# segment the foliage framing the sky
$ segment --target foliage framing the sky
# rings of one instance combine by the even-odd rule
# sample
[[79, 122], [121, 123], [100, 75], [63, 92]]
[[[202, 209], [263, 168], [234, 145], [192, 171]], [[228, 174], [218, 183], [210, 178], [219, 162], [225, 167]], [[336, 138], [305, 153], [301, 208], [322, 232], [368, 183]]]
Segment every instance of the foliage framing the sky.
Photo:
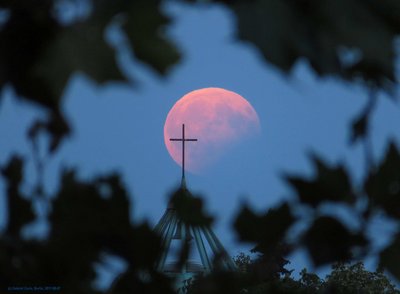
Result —
[[[164, 34], [165, 30], [172, 21], [162, 10], [162, 0], [73, 1], [31, 0], [0, 0], [0, 90], [9, 85], [21, 99], [36, 103], [48, 111], [48, 120], [35, 122], [28, 133], [33, 143], [40, 132], [45, 131], [51, 138], [50, 151], [54, 152], [63, 140], [71, 131], [60, 107], [64, 91], [72, 75], [79, 72], [85, 74], [98, 84], [114, 81], [128, 82], [116, 59], [119, 48], [106, 41], [107, 29], [115, 23], [125, 35], [132, 54], [159, 74], [166, 75], [169, 68], [179, 62], [180, 54], [173, 41]], [[53, 209], [49, 219], [53, 228], [48, 240], [43, 242], [28, 241], [21, 238], [20, 229], [35, 218], [31, 206], [36, 197], [42, 196], [39, 189], [31, 195], [23, 195], [21, 190], [23, 158], [13, 157], [1, 169], [7, 188], [9, 218], [6, 231], [1, 238], [1, 264], [7, 265], [0, 276], [1, 285], [21, 281], [45, 281], [49, 275], [75, 293], [88, 293], [94, 274], [92, 266], [102, 252], [110, 252], [127, 260], [130, 267], [115, 287], [121, 291], [140, 289], [148, 291], [159, 286], [170, 292], [168, 280], [151, 268], [158, 253], [158, 239], [145, 224], [132, 226], [129, 222], [127, 197], [118, 177], [114, 175], [85, 182], [76, 179], [73, 171], [62, 174], [62, 185], [53, 202], [47, 200]], [[287, 73], [301, 59], [306, 60], [314, 71], [321, 76], [332, 75], [353, 83], [363, 83], [370, 96], [370, 102], [355, 119], [351, 129], [353, 142], [368, 143], [369, 116], [374, 109], [377, 91], [385, 90], [394, 97], [397, 84], [395, 65], [397, 55], [395, 41], [400, 32], [400, 2], [396, 0], [265, 0], [239, 1], [222, 1], [234, 14], [237, 21], [237, 38], [255, 45], [269, 63]], [[317, 266], [336, 261], [363, 257], [370, 248], [370, 241], [365, 235], [365, 230], [376, 214], [382, 213], [398, 223], [400, 216], [400, 154], [395, 144], [388, 142], [387, 151], [381, 162], [370, 162], [363, 185], [356, 187], [343, 165], [327, 165], [323, 159], [312, 156], [316, 175], [310, 179], [299, 175], [286, 175], [287, 183], [293, 187], [296, 200], [284, 204], [260, 216], [244, 207], [234, 224], [241, 240], [257, 243], [255, 250], [270, 259], [269, 252], [283, 242], [287, 249], [286, 253], [303, 246], [309, 251], [312, 261]], [[392, 244], [380, 252], [381, 266], [400, 280], [400, 234], [393, 236]], [[358, 230], [353, 230], [336, 218], [324, 215], [320, 207], [327, 203], [333, 203], [350, 209], [359, 221]], [[297, 207], [303, 207], [313, 212], [310, 224], [294, 241], [286, 238], [291, 228], [300, 221], [294, 215]], [[76, 8], [75, 17], [66, 21], [56, 9], [60, 4], [68, 4]], [[145, 256], [134, 256], [133, 247], [148, 248]], [[78, 259], [73, 255], [79, 245], [79, 250], [86, 250], [85, 259]], [[80, 213], [82, 207], [92, 207], [91, 219]], [[187, 203], [188, 207], [198, 207], [201, 216], [201, 202], [197, 199], [192, 203]], [[85, 13], [79, 13], [80, 2], [86, 3], [89, 8]], [[77, 213], [75, 220], [65, 211], [65, 206]], [[139, 278], [142, 270], [149, 272], [149, 280]], [[102, 215], [100, 211], [105, 208], [112, 212], [113, 217]], [[102, 186], [111, 191], [109, 195], [102, 195]], [[361, 210], [359, 203], [367, 203]]]

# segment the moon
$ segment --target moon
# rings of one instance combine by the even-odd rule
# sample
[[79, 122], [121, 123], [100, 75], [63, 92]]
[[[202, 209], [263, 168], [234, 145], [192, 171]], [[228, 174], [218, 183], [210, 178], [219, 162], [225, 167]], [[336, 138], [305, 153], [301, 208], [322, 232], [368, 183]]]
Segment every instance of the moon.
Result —
[[170, 141], [171, 138], [182, 138], [182, 124], [185, 124], [185, 139], [197, 139], [197, 141], [191, 141], [185, 142], [185, 170], [189, 171], [196, 174], [200, 174], [207, 170], [214, 165], [233, 147], [241, 142], [259, 134], [261, 129], [259, 119], [257, 113], [248, 101], [237, 93], [221, 88], [202, 88], [188, 93], [178, 100], [171, 109], [168, 114], [164, 126], [164, 141], [167, 149], [171, 157], [178, 165], [182, 166], [182, 142]]

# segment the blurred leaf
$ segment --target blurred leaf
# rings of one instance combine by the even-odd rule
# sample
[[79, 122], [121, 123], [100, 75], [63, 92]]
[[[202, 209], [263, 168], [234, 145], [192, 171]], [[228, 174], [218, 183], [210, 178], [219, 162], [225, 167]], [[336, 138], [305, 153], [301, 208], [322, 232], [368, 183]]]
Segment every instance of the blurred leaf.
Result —
[[[119, 293], [172, 293], [169, 279], [154, 271], [154, 264], [159, 255], [161, 244], [160, 239], [147, 224], [131, 225], [130, 220], [130, 208], [128, 195], [118, 175], [114, 174], [89, 181], [83, 181], [78, 179], [73, 171], [64, 172], [61, 182], [60, 189], [55, 198], [50, 216], [51, 231], [47, 239], [42, 241], [26, 241], [18, 238], [0, 237], [0, 291], [11, 285], [59, 285], [64, 293], [92, 294], [100, 293], [92, 288], [95, 277], [94, 264], [99, 262], [104, 253], [118, 256], [128, 263], [127, 273], [113, 284], [117, 288], [126, 281], [123, 277], [130, 276], [129, 288], [132, 292], [114, 292]], [[21, 181], [22, 161], [15, 158], [3, 172], [4, 176], [15, 186]], [[24, 220], [23, 211], [19, 211], [18, 218]]]
[[374, 0], [368, 0], [364, 2], [366, 2], [377, 15], [380, 15], [382, 21], [386, 23], [388, 27], [392, 28], [392, 30], [398, 34], [400, 31], [400, 2], [396, 0], [382, 0], [378, 1]]
[[22, 227], [35, 219], [35, 215], [32, 210], [32, 206], [31, 201], [24, 199], [20, 191], [20, 187], [23, 177], [23, 168], [24, 162], [22, 158], [18, 156], [13, 156], [5, 166], [1, 168], [1, 173], [4, 178], [6, 182], [7, 188], [8, 218], [8, 223], [6, 229], [6, 234], [18, 238], [20, 231]]
[[27, 99], [37, 102], [50, 109], [58, 109], [60, 99], [70, 77], [76, 72], [84, 73], [97, 82], [102, 83], [115, 80], [120, 81], [126, 81], [116, 63], [116, 51], [105, 41], [105, 32], [108, 26], [115, 20], [116, 16], [125, 16], [125, 21], [123, 26], [136, 56], [142, 61], [150, 65], [160, 73], [165, 73], [167, 68], [179, 60], [179, 54], [175, 48], [162, 31], [170, 22], [169, 18], [164, 15], [160, 9], [161, 1], [125, 1], [121, 0], [109, 1], [94, 1], [92, 12], [87, 18], [63, 26], [59, 25], [53, 10], [53, 1], [48, 0], [42, 1], [11, 1], [3, 5], [9, 9], [11, 16], [0, 31], [0, 81], [1, 85], [9, 81], [15, 88], [17, 93]]
[[[108, 177], [96, 179], [92, 182], [84, 182], [77, 179], [74, 171], [69, 171], [64, 173], [62, 179], [61, 186], [53, 205], [53, 210], [50, 216], [50, 220], [52, 224], [52, 228], [50, 237], [56, 242], [60, 242], [64, 246], [68, 246], [72, 252], [72, 246], [76, 246], [76, 250], [83, 252], [88, 256], [97, 250], [111, 250], [115, 254], [119, 254], [131, 261], [132, 257], [131, 248], [129, 242], [133, 242], [136, 233], [130, 223], [130, 206], [126, 191], [122, 186], [118, 175], [112, 175]], [[138, 229], [143, 232], [138, 235], [145, 234], [150, 230], [145, 226]], [[121, 239], [126, 240], [121, 243]]]
[[54, 202], [53, 209], [50, 218], [52, 226], [49, 243], [49, 250], [53, 256], [54, 262], [61, 265], [58, 270], [58, 276], [69, 274], [62, 279], [63, 283], [70, 283], [77, 278], [88, 283], [93, 279], [92, 273], [93, 269], [92, 264], [98, 260], [100, 252], [107, 252], [120, 257], [128, 262], [129, 270], [134, 271], [138, 276], [140, 271], [152, 269], [159, 254], [160, 239], [147, 224], [133, 226], [130, 222], [130, 205], [127, 194], [118, 175], [116, 174], [105, 177], [98, 178], [90, 182], [84, 182], [77, 179], [74, 171], [64, 172], [61, 183], [61, 187]]
[[400, 258], [400, 235], [398, 234], [395, 238], [391, 245], [381, 252], [380, 257], [380, 266], [384, 267], [387, 270], [393, 275], [397, 278], [398, 281], [400, 281], [400, 266], [399, 262]]
[[394, 144], [390, 142], [386, 155], [375, 172], [370, 175], [365, 183], [364, 188], [370, 199], [370, 207], [382, 207], [388, 215], [396, 218], [400, 218], [400, 155], [398, 150]]
[[60, 32], [43, 52], [34, 69], [34, 74], [40, 77], [46, 82], [46, 86], [52, 90], [55, 96], [61, 96], [65, 86], [72, 75], [76, 72], [81, 72], [99, 83], [103, 83], [111, 81], [125, 81], [125, 77], [121, 73], [119, 67], [117, 66], [115, 57], [116, 53], [106, 41], [104, 37], [105, 33], [96, 23], [92, 23], [89, 21], [82, 22], [66, 27]]
[[[170, 23], [169, 18], [165, 16], [160, 7], [162, 1], [127, 1], [123, 0], [107, 1], [92, 1], [91, 13], [85, 18], [78, 18], [70, 23], [61, 25], [53, 5], [58, 1], [46, 0], [34, 0], [32, 1], [9, 1], [1, 3], [3, 8], [9, 11], [10, 15], [0, 29], [0, 91], [2, 86], [8, 83], [13, 87], [19, 97], [35, 102], [50, 111], [48, 122], [43, 122], [44, 127], [52, 137], [50, 151], [56, 150], [62, 140], [69, 132], [69, 127], [61, 113], [60, 108], [61, 99], [70, 78], [76, 73], [83, 73], [98, 83], [103, 84], [110, 81], [126, 81], [116, 61], [117, 51], [112, 48], [105, 38], [107, 28], [119, 17], [125, 20], [122, 26], [138, 59], [148, 64], [161, 74], [165, 74], [168, 67], [179, 61], [180, 56], [173, 44], [165, 35], [163, 31]], [[79, 0], [68, 4], [79, 6]]]
[[352, 124], [351, 143], [354, 143], [361, 139], [365, 137], [367, 133], [367, 129], [369, 120], [369, 113], [365, 112], [363, 112], [353, 120]]
[[[10, 239], [3, 235], [0, 239], [0, 293], [7, 293], [7, 288], [11, 285], [44, 285], [49, 283], [50, 281], [54, 283], [60, 281], [57, 273], [63, 265], [59, 264], [54, 264], [52, 258], [47, 249], [46, 243], [37, 241], [17, 239]], [[62, 278], [67, 279], [65, 272]]]
[[[234, 12], [238, 21], [238, 38], [253, 43], [261, 52], [265, 59], [277, 66], [284, 71], [289, 71], [300, 57], [306, 58], [314, 70], [320, 75], [332, 74], [356, 82], [361, 78], [368, 84], [373, 84], [387, 90], [393, 88], [395, 81], [394, 69], [395, 55], [393, 43], [395, 37], [400, 33], [399, 18], [399, 5], [392, 0], [380, 1], [336, 0], [302, 1], [257, 0], [253, 1], [225, 1]], [[348, 58], [340, 52], [344, 48], [359, 52], [358, 58]]]
[[265, 58], [269, 61], [283, 70], [287, 71], [291, 68], [298, 57], [296, 45], [300, 43], [299, 34], [302, 24], [297, 22], [296, 17], [287, 1], [260, 1], [241, 2], [232, 7], [238, 19], [237, 32], [239, 38], [246, 41], [249, 41], [258, 47]]
[[17, 95], [23, 98], [37, 103], [50, 111], [49, 118], [47, 123], [49, 132], [52, 136], [51, 150], [55, 150], [61, 140], [69, 131], [68, 126], [61, 113], [59, 107], [62, 94], [65, 84], [58, 83], [59, 76], [58, 72], [46, 69], [51, 71], [47, 78], [36, 74], [36, 67], [44, 51], [48, 50], [48, 46], [54, 39], [56, 35], [60, 32], [61, 28], [53, 16], [52, 11], [52, 7], [53, 1], [48, 0], [44, 1], [35, 0], [33, 1], [12, 1], [6, 4], [9, 9], [9, 17], [0, 31], [0, 83], [8, 83], [12, 85], [15, 90]]
[[171, 199], [171, 203], [176, 210], [178, 218], [184, 223], [189, 225], [196, 226], [209, 226], [213, 221], [212, 217], [206, 215], [203, 211], [203, 201], [200, 197], [195, 197], [185, 188], [180, 188], [172, 195]]
[[160, 9], [161, 0], [138, 0], [130, 2], [132, 3], [126, 13], [126, 19], [122, 26], [129, 40], [135, 56], [140, 60], [148, 64], [160, 74], [166, 74], [168, 68], [180, 60], [180, 54], [170, 40], [166, 36], [165, 31], [166, 27], [171, 21]]
[[354, 144], [355, 143], [359, 140], [366, 139], [367, 133], [368, 135], [369, 121], [373, 111], [376, 107], [377, 97], [376, 89], [372, 87], [369, 91], [369, 98], [367, 104], [357, 117], [353, 120], [352, 125], [352, 131], [351, 135], [350, 142]]
[[[156, 262], [159, 256], [160, 252], [161, 244], [161, 240], [148, 224], [143, 224], [141, 225], [136, 225], [132, 236], [127, 236], [130, 238], [122, 238], [127, 244], [123, 246], [126, 251], [117, 250], [116, 253], [121, 254], [121, 252], [125, 254], [121, 255], [126, 259], [136, 268], [140, 270], [152, 268]], [[136, 250], [132, 250], [133, 247]]]
[[52, 1], [47, 0], [45, 1], [33, 0], [35, 1], [12, 1], [6, 4], [10, 12], [8, 20], [4, 25], [0, 31], [0, 57], [1, 79], [5, 83], [10, 83], [14, 88], [17, 94], [25, 99], [33, 101], [49, 109], [53, 110], [58, 109], [61, 91], [55, 94], [48, 86], [44, 80], [33, 74], [33, 70], [37, 61], [48, 44], [58, 32], [60, 27], [53, 17], [52, 12]]
[[309, 204], [314, 208], [325, 201], [344, 202], [351, 203], [355, 201], [355, 197], [348, 174], [345, 168], [341, 165], [334, 167], [327, 166], [323, 161], [314, 155], [312, 157], [316, 170], [316, 176], [311, 180], [305, 180], [299, 177], [286, 176], [287, 180], [297, 193], [297, 195], [302, 203]]
[[334, 218], [323, 216], [316, 219], [304, 236], [304, 243], [309, 253], [314, 264], [317, 266], [337, 261], [345, 261], [352, 258], [352, 249], [356, 246], [366, 246], [366, 240], [363, 235], [350, 232], [344, 225]]
[[286, 233], [295, 220], [291, 213], [290, 209], [287, 203], [285, 203], [275, 209], [271, 209], [265, 214], [261, 216], [257, 215], [247, 207], [242, 208], [242, 209], [235, 221], [234, 225], [235, 229], [239, 236], [240, 240], [248, 242], [256, 242], [257, 244], [258, 251], [263, 252], [267, 252], [269, 248], [273, 248], [284, 239]]
[[[129, 222], [129, 216], [127, 210], [129, 206], [127, 201], [117, 201], [111, 198], [107, 199], [103, 199], [96, 186], [96, 184], [88, 182], [87, 183], [77, 180], [74, 172], [65, 172], [62, 178], [59, 192], [57, 194], [53, 204], [53, 208], [49, 220], [52, 225], [49, 237], [48, 246], [48, 252], [52, 259], [52, 264], [58, 264], [59, 266], [53, 270], [55, 275], [60, 281], [56, 280], [60, 286], [65, 287], [64, 291], [73, 291], [73, 289], [79, 289], [79, 285], [73, 286], [79, 278], [82, 286], [89, 284], [93, 281], [95, 274], [93, 268], [93, 264], [99, 259], [101, 251], [106, 250], [107, 242], [106, 236], [111, 238], [120, 233], [126, 232]], [[114, 242], [120, 241], [115, 238]], [[124, 197], [123, 193], [120, 197]]]
[[94, 294], [99, 292], [93, 289], [92, 285], [95, 278], [94, 264], [99, 261], [101, 255], [106, 252], [119, 256], [128, 263], [128, 272], [134, 272], [135, 280], [130, 279], [130, 289], [135, 293], [172, 293], [169, 279], [154, 271], [154, 264], [159, 255], [161, 244], [160, 239], [147, 224], [135, 225], [130, 224], [130, 208], [128, 195], [117, 174], [97, 178], [92, 181], [79, 181], [73, 171], [65, 172], [61, 181], [60, 189], [55, 198], [50, 216], [51, 231], [47, 239], [42, 241], [25, 241], [19, 237], [19, 231], [22, 225], [32, 220], [33, 216], [28, 201], [20, 198], [19, 187], [22, 180], [23, 162], [21, 158], [15, 157], [1, 171], [8, 185], [8, 193], [11, 197], [9, 201], [9, 215], [10, 219], [5, 236], [0, 237], [0, 293], [11, 285], [51, 285], [60, 286], [63, 293]]

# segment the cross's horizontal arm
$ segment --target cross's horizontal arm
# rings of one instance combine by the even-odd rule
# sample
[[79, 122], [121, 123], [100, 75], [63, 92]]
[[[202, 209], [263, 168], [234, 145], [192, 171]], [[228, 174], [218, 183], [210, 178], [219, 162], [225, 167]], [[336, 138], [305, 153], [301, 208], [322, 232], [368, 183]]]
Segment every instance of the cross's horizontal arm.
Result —
[[179, 139], [171, 138], [170, 141], [199, 141], [196, 139]]

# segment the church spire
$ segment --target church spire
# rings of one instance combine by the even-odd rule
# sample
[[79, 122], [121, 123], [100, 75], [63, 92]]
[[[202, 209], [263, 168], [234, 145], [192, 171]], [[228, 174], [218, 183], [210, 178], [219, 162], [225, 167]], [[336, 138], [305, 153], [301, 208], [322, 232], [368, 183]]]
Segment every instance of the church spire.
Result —
[[[218, 265], [229, 271], [236, 271], [236, 266], [217, 237], [214, 233], [209, 225], [196, 225], [184, 222], [181, 218], [171, 200], [164, 214], [154, 229], [161, 238], [163, 251], [156, 263], [157, 270], [175, 278], [176, 280], [176, 288], [179, 293], [186, 293], [185, 286], [188, 280], [194, 278], [199, 274], [208, 274], [214, 269], [214, 265], [212, 258], [218, 257]], [[189, 259], [190, 253], [187, 260], [183, 265], [176, 261], [169, 260], [167, 263], [168, 255], [171, 259], [171, 244], [173, 240], [180, 241], [183, 247], [186, 242], [191, 242], [192, 246], [197, 249], [200, 262]], [[170, 138], [170, 141], [177, 141], [182, 142], [182, 167], [181, 188], [175, 193], [184, 193], [185, 197], [193, 197], [186, 186], [185, 173], [185, 142], [198, 140], [185, 137], [185, 126], [183, 123], [182, 128], [182, 138]]]

